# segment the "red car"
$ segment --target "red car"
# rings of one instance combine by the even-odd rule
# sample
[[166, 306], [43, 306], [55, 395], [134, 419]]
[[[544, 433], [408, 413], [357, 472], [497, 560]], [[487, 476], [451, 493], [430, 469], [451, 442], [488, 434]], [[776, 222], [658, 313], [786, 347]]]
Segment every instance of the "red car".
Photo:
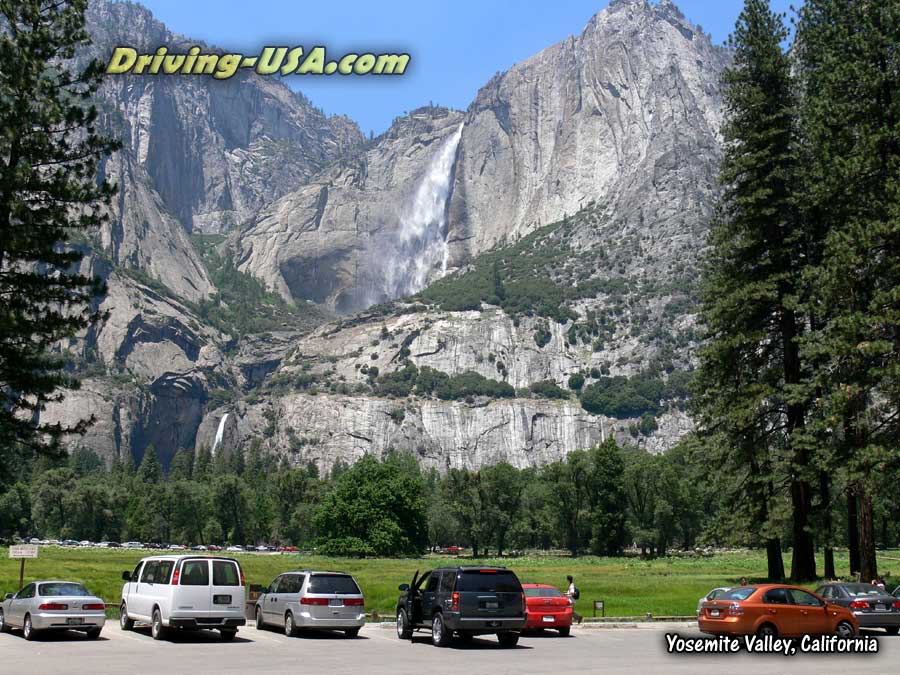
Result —
[[568, 598], [554, 586], [546, 584], [522, 584], [526, 599], [526, 621], [525, 630], [551, 628], [558, 630], [560, 636], [564, 637], [569, 635], [572, 622], [573, 610]]

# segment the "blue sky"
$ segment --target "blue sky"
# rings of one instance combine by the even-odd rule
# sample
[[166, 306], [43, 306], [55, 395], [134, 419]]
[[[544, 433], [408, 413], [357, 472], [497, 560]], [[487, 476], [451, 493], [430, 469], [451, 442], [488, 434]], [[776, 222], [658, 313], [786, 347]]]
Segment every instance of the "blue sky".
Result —
[[[556, 0], [552, 2], [516, 2], [512, 0], [409, 0], [305, 2], [296, 0], [270, 0], [266, 2], [214, 0], [140, 0], [172, 30], [231, 51], [255, 51], [263, 45], [323, 45], [336, 55], [356, 51], [411, 53], [411, 63], [405, 75], [398, 77], [291, 76], [285, 79], [288, 85], [302, 92], [329, 114], [347, 114], [359, 124], [364, 133], [385, 131], [395, 116], [429, 102], [465, 110], [479, 88], [494, 74], [552, 44], [581, 31], [590, 17], [608, 4], [607, 0]], [[717, 44], [726, 40], [743, 5], [743, 0], [680, 0], [677, 4], [692, 22], [700, 24]], [[777, 11], [787, 11], [791, 0], [772, 0]]]

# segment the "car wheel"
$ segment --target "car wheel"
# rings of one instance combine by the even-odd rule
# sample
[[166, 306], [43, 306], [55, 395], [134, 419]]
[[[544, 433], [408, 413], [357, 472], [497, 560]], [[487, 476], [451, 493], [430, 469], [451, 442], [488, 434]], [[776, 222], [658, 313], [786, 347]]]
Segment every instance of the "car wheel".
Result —
[[432, 641], [435, 646], [440, 647], [445, 647], [449, 646], [452, 635], [446, 628], [442, 615], [438, 613], [434, 615], [432, 622]]
[[570, 627], [563, 627], [558, 629], [559, 636], [562, 637], [568, 637], [570, 634]]
[[[889, 635], [898, 635], [898, 632], [900, 632], [900, 627], [895, 626], [893, 627], [889, 627], [885, 628], [886, 633]], [[3, 629], [1, 628], [0, 628], [1, 631]]]
[[404, 609], [400, 609], [397, 614], [397, 620], [396, 625], [397, 635], [399, 639], [412, 639], [413, 631], [409, 624], [407, 615]]
[[5, 621], [4, 611], [0, 608], [0, 633], [8, 633], [10, 629], [8, 625]]
[[497, 635], [499, 643], [503, 647], [514, 647], [517, 643], [519, 639], [519, 633], [511, 632], [504, 632]]
[[266, 627], [264, 622], [262, 609], [257, 606], [255, 614], [255, 626], [257, 630], [262, 630]]
[[778, 634], [778, 630], [774, 625], [769, 623], [765, 623], [758, 628], [756, 635], [761, 638], [769, 637], [773, 638], [777, 638]]
[[222, 640], [227, 642], [233, 640], [236, 636], [238, 630], [232, 629], [220, 629], [220, 636]]
[[162, 622], [160, 610], [156, 608], [152, 612], [151, 631], [151, 635], [154, 640], [162, 640], [165, 636], [165, 629]]
[[842, 621], [838, 623], [836, 629], [836, 633], [839, 638], [853, 638], [855, 631], [853, 625], [846, 621]]
[[34, 640], [36, 636], [36, 632], [33, 628], [32, 620], [30, 615], [26, 615], [24, 619], [23, 630], [23, 634], [25, 639], [29, 641]]
[[134, 621], [128, 617], [127, 608], [126, 604], [123, 602], [120, 607], [120, 615], [119, 622], [121, 630], [132, 630], [134, 626]]
[[285, 621], [284, 625], [285, 635], [289, 637], [294, 637], [297, 635], [297, 631], [292, 613], [288, 612], [285, 617]]
[[87, 638], [92, 640], [96, 640], [100, 637], [102, 629], [98, 628], [94, 628], [96, 629], [91, 629], [86, 632]]

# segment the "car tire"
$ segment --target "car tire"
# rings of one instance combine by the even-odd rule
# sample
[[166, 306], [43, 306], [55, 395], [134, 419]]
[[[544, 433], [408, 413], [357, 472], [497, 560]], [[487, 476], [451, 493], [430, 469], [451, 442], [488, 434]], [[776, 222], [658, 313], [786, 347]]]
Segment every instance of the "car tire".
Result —
[[846, 621], [842, 621], [837, 624], [835, 632], [839, 638], [852, 638], [855, 634], [855, 630], [852, 624]]
[[360, 627], [356, 627], [344, 630], [346, 637], [351, 638], [355, 638], [359, 635]]
[[265, 623], [263, 617], [263, 613], [261, 607], [257, 607], [255, 614], [255, 626], [257, 630], [265, 630]]
[[86, 633], [87, 638], [91, 640], [95, 640], [99, 638], [101, 634], [102, 629], [98, 628], [93, 629], [89, 629]]
[[25, 615], [23, 626], [23, 634], [24, 638], [28, 641], [34, 640], [37, 636], [36, 634], [37, 632], [33, 627], [31, 616], [28, 614]]
[[892, 627], [886, 627], [885, 630], [888, 635], [896, 636], [900, 631], [900, 627], [894, 626]]
[[446, 627], [441, 613], [439, 612], [434, 615], [432, 622], [432, 641], [435, 646], [440, 647], [446, 647], [450, 645], [452, 634]]
[[233, 641], [237, 634], [237, 629], [220, 629], [220, 636], [222, 641], [227, 642]]
[[778, 630], [773, 624], [769, 623], [764, 623], [757, 629], [756, 633], [757, 637], [763, 638], [769, 636], [767, 637], [778, 638]]
[[399, 609], [397, 615], [396, 629], [398, 638], [404, 640], [412, 639], [413, 631], [409, 623], [405, 609]]
[[5, 617], [4, 613], [2, 609], [0, 609], [0, 633], [7, 633], [11, 630], [8, 625], [5, 621]]
[[285, 617], [284, 630], [285, 628], [285, 635], [288, 637], [297, 637], [297, 630], [292, 613], [288, 612]]
[[508, 648], [516, 646], [518, 642], [519, 638], [519, 633], [513, 632], [505, 632], [503, 633], [498, 633], [497, 636], [499, 642], [502, 647]]
[[569, 637], [570, 633], [570, 627], [562, 627], [557, 630], [559, 631], [558, 632], [560, 637]]
[[119, 623], [121, 630], [129, 631], [134, 629], [134, 620], [128, 617], [127, 608], [126, 604], [123, 602], [120, 607], [120, 614]]
[[152, 615], [151, 626], [151, 637], [155, 640], [160, 640], [164, 639], [166, 632], [161, 619], [161, 613], [158, 608], [154, 608]]

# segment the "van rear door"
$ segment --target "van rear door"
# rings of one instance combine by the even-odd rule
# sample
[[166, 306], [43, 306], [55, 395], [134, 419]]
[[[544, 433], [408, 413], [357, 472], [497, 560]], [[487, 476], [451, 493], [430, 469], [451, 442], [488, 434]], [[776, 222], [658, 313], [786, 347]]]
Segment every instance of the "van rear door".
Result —
[[210, 597], [211, 615], [218, 617], [226, 616], [243, 618], [244, 613], [245, 595], [242, 572], [237, 561], [231, 559], [213, 558], [211, 562], [212, 572], [212, 584], [210, 588]]
[[485, 569], [465, 569], [461, 571], [457, 583], [457, 589], [460, 595], [460, 610], [463, 615], [469, 617], [482, 617], [486, 619], [520, 617], [524, 616], [523, 592], [520, 582], [511, 570]]
[[200, 619], [210, 616], [211, 608], [210, 585], [210, 562], [207, 558], [185, 559], [178, 570], [179, 575], [177, 587], [174, 594], [172, 610], [173, 615], [178, 616], [186, 613], [193, 617]]

